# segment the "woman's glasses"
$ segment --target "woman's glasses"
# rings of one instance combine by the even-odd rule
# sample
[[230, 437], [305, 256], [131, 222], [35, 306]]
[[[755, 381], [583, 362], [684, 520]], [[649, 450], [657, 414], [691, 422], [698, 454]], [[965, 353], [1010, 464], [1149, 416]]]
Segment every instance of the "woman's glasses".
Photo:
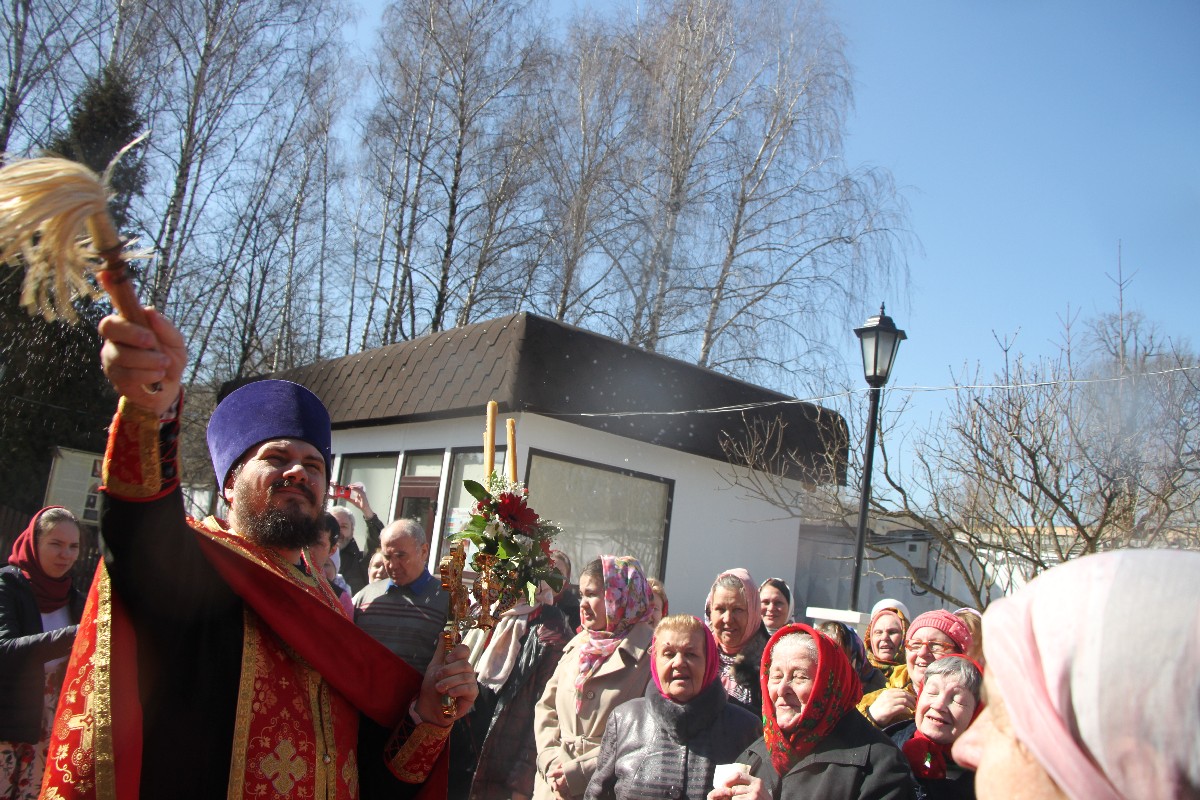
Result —
[[926, 648], [928, 648], [935, 657], [957, 652], [957, 645], [934, 641], [918, 640], [914, 639], [907, 642], [906, 647], [909, 651], [918, 652]]

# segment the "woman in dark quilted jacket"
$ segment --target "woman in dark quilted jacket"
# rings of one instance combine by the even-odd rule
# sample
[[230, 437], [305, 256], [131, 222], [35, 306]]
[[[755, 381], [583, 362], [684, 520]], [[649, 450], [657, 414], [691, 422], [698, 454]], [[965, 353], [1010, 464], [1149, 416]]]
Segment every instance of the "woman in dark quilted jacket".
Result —
[[48, 507], [38, 512], [14, 543], [8, 566], [0, 570], [0, 798], [36, 798], [39, 792], [52, 720], [63, 679], [66, 659], [69, 655], [83, 608], [83, 596], [73, 588], [69, 573], [79, 555], [80, 529], [72, 513], [60, 507]]
[[656, 628], [652, 649], [653, 686], [647, 687], [646, 695], [618, 706], [607, 721], [596, 771], [587, 787], [586, 800], [609, 798], [704, 798], [712, 786], [716, 765], [730, 762], [763, 732], [756, 716], [730, 701], [719, 678], [720, 664], [715, 638], [702, 621], [686, 614], [665, 617]]

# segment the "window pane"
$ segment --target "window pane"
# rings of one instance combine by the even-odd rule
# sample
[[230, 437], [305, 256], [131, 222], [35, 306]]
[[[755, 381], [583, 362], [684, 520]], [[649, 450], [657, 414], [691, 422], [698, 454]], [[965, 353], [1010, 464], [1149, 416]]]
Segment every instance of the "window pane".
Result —
[[[346, 485], [352, 483], [363, 483], [370, 507], [385, 525], [390, 521], [388, 517], [395, 483], [398, 458], [398, 453], [390, 454], [363, 456], [346, 456], [342, 458], [339, 483]], [[361, 548], [365, 548], [366, 540], [365, 524], [359, 511], [355, 506], [344, 499], [338, 499], [335, 504], [348, 508], [355, 518], [354, 537]]]
[[598, 465], [581, 464], [537, 453], [532, 455], [529, 483], [531, 504], [540, 515], [553, 521], [564, 530], [557, 544], [572, 559], [575, 582], [584, 565], [602, 554], [632, 555], [638, 558], [648, 577], [661, 577], [664, 546], [672, 482], [620, 472]]
[[432, 453], [407, 454], [404, 459], [404, 467], [403, 476], [408, 477], [440, 477], [443, 459], [443, 453]]
[[[463, 486], [463, 480], [473, 480], [482, 484], [484, 480], [483, 454], [481, 450], [473, 452], [455, 452], [452, 459], [452, 472], [448, 489], [447, 510], [444, 516], [443, 539], [460, 530], [470, 520], [470, 509], [476, 501]], [[439, 552], [447, 552], [444, 546]]]
[[425, 497], [404, 497], [401, 501], [401, 506], [397, 515], [397, 519], [412, 519], [418, 521], [422, 527], [428, 530], [431, 522], [433, 510], [433, 500]]

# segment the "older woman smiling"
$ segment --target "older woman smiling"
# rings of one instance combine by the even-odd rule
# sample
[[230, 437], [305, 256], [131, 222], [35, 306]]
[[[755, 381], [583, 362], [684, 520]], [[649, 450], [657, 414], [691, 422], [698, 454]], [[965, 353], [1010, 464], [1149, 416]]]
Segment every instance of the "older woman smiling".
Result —
[[974, 662], [965, 657], [951, 656], [935, 661], [926, 670], [924, 687], [917, 701], [914, 721], [889, 729], [889, 733], [905, 755], [920, 787], [922, 797], [928, 800], [974, 800], [974, 773], [957, 765], [951, 755], [951, 746], [965, 732], [981, 709], [982, 672]]
[[906, 616], [899, 610], [889, 607], [880, 610], [874, 614], [868, 626], [867, 633], [868, 654], [873, 665], [889, 678], [896, 666], [905, 664], [905, 656], [903, 645], [905, 634], [908, 627]]
[[716, 640], [699, 619], [682, 614], [664, 618], [658, 626], [652, 646], [655, 690], [620, 706], [609, 716], [596, 769], [585, 796], [591, 800], [637, 798], [702, 798], [712, 785], [716, 764], [729, 762], [762, 733], [759, 720], [749, 712], [730, 703], [719, 680]]
[[731, 700], [755, 714], [760, 707], [761, 697], [757, 675], [762, 649], [768, 638], [762, 623], [759, 592], [748, 571], [740, 567], [719, 574], [711, 589], [705, 607], [709, 626], [715, 637], [719, 651], [721, 681]]
[[970, 632], [960, 619], [945, 610], [935, 610], [919, 615], [908, 629], [904, 649], [906, 657], [903, 673], [899, 667], [894, 670], [886, 687], [872, 696], [865, 697], [858, 707], [866, 717], [878, 727], [883, 728], [912, 718], [915, 708], [916, 696], [920, 693], [926, 668], [935, 661], [948, 655], [966, 653], [973, 641]]
[[736, 761], [749, 765], [749, 776], [739, 775], [709, 794], [709, 800], [723, 800], [734, 797], [756, 800], [797, 800], [813, 798], [824, 800], [906, 800], [912, 796], [913, 781], [899, 751], [885, 735], [875, 729], [853, 708], [861, 693], [860, 681], [841, 647], [806, 624], [790, 624], [776, 633], [767, 645], [762, 666], [764, 736], [740, 755]]

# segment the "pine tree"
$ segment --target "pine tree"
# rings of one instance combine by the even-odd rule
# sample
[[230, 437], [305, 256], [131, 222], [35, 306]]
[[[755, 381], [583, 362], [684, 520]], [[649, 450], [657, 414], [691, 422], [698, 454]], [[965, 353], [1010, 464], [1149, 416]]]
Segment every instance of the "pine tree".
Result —
[[[69, 117], [66, 130], [55, 135], [45, 148], [47, 152], [82, 163], [98, 173], [102, 173], [116, 154], [139, 135], [146, 124], [137, 107], [137, 98], [124, 71], [119, 66], [110, 64], [103, 69], [99, 77], [90, 79], [78, 99]], [[110, 205], [110, 212], [119, 231], [127, 229], [130, 203], [135, 196], [140, 196], [146, 182], [146, 168], [135, 149], [123, 156], [109, 181], [114, 197]]]
[[[116, 398], [100, 368], [98, 354], [100, 339], [95, 326], [110, 309], [104, 301], [77, 300], [78, 322], [71, 325], [31, 316], [19, 303], [23, 266], [17, 261], [0, 265], [0, 405], [0, 469], [1, 503], [29, 515], [42, 505], [55, 447], [65, 447], [102, 452]], [[55, 135], [44, 150], [85, 164], [101, 174], [115, 154], [138, 134], [145, 123], [138, 112], [135, 94], [120, 69], [112, 65], [87, 84], [74, 105], [65, 130]], [[133, 152], [127, 153], [113, 173], [110, 184], [115, 196], [109, 209], [119, 230], [128, 229], [130, 204], [146, 183], [145, 167]]]

